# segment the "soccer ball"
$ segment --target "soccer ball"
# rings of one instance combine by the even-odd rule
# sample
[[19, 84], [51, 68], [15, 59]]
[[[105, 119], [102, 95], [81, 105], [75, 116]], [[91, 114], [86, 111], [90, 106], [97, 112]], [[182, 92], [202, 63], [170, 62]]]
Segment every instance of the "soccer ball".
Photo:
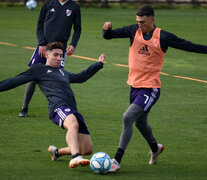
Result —
[[103, 174], [108, 172], [111, 167], [111, 161], [110, 156], [106, 153], [102, 152], [98, 152], [96, 153], [91, 157], [90, 162], [90, 166], [93, 172], [96, 173]]
[[26, 7], [30, 10], [32, 10], [36, 8], [37, 6], [37, 2], [34, 0], [28, 0], [26, 3]]

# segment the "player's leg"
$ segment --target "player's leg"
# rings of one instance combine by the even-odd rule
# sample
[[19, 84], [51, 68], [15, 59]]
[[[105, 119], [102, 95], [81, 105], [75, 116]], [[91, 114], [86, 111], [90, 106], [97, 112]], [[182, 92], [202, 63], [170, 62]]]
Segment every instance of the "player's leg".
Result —
[[[63, 155], [72, 155], [72, 159], [70, 162], [69, 166], [71, 167], [75, 167], [78, 165], [86, 165], [90, 163], [88, 159], [83, 159], [82, 154], [89, 154], [92, 149], [92, 144], [87, 127], [81, 114], [76, 111], [74, 111], [70, 108], [66, 106], [60, 106], [60, 107], [56, 109], [50, 114], [50, 118], [55, 124], [60, 126], [61, 127], [66, 130], [66, 142], [68, 145], [68, 147], [62, 148], [59, 149], [54, 146], [50, 146], [48, 149], [52, 156], [51, 155], [52, 160], [59, 160], [59, 157]], [[84, 144], [84, 149], [83, 147]]]
[[120, 164], [123, 156], [125, 152], [125, 150], [132, 136], [133, 132], [133, 124], [136, 119], [143, 115], [144, 111], [142, 108], [135, 104], [131, 104], [126, 111], [123, 116], [123, 125], [122, 132], [121, 134], [118, 148], [113, 160], [112, 161], [112, 166], [110, 170], [110, 172], [116, 172], [120, 170]]
[[26, 117], [28, 116], [27, 112], [28, 114], [28, 107], [31, 99], [34, 93], [36, 85], [36, 82], [34, 81], [30, 81], [32, 82], [27, 83], [26, 89], [25, 90], [23, 103], [22, 108], [18, 116], [21, 117]]
[[[87, 134], [80, 134], [79, 132], [78, 137], [79, 147], [79, 151], [81, 155], [90, 155], [93, 151], [93, 147], [91, 139], [89, 135]], [[59, 148], [58, 148], [54, 146], [49, 146], [48, 151], [52, 154], [51, 159], [56, 161], [60, 159], [60, 156], [69, 155], [71, 155], [71, 148], [69, 147]], [[70, 146], [70, 144], [68, 145]]]
[[137, 119], [136, 118], [135, 124], [136, 126], [139, 130], [142, 135], [148, 143], [152, 151], [153, 152], [157, 152], [158, 148], [158, 146], [155, 138], [154, 137], [153, 132], [152, 134], [152, 129], [148, 122], [147, 121], [148, 114], [147, 112], [142, 115], [142, 116]]
[[120, 170], [120, 163], [123, 156], [126, 148], [131, 138], [133, 130], [132, 126], [135, 120], [138, 119], [143, 116], [144, 113], [149, 111], [154, 104], [156, 103], [159, 98], [160, 94], [160, 89], [155, 88], [151, 89], [141, 88], [131, 88], [130, 97], [130, 102], [131, 104], [127, 110], [124, 115], [123, 122], [123, 126], [122, 133], [120, 139], [119, 147], [112, 162], [113, 165], [109, 172], [115, 172]]
[[73, 114], [69, 114], [65, 119], [63, 123], [63, 127], [65, 128], [67, 132], [66, 133], [66, 141], [68, 145], [69, 148], [70, 146], [70, 149], [72, 157], [71, 161], [69, 163], [69, 167], [74, 168], [79, 165], [80, 165], [84, 166], [89, 164], [91, 162], [87, 159], [85, 159], [81, 156], [79, 148], [79, 140], [78, 136], [79, 132], [79, 124], [77, 119], [75, 115]]
[[77, 153], [79, 153], [78, 135], [78, 131], [79, 127], [78, 122], [76, 118], [73, 114], [71, 114], [67, 116], [64, 121], [63, 124], [64, 130], [65, 128], [67, 132], [66, 133], [66, 142], [70, 148], [71, 154], [73, 155]]
[[161, 144], [157, 144], [157, 142], [152, 132], [152, 128], [151, 127], [147, 121], [148, 112], [144, 114], [139, 118], [135, 121], [136, 127], [138, 128], [142, 135], [148, 143], [150, 147], [151, 151], [151, 157], [149, 163], [150, 164], [156, 164], [159, 154], [163, 152], [164, 150], [164, 146]]
[[143, 115], [136, 119], [135, 124], [138, 129], [148, 143], [150, 147], [151, 151], [151, 158], [149, 164], [153, 164], [157, 163], [157, 158], [160, 153], [164, 150], [164, 146], [160, 144], [157, 144], [156, 140], [152, 132], [152, 129], [147, 120], [148, 114], [148, 113], [152, 107], [158, 101], [160, 94], [160, 89], [154, 88], [150, 89], [141, 90], [139, 96], [135, 99], [134, 103], [138, 104], [139, 106], [143, 108], [145, 113]]
[[151, 126], [149, 124], [147, 121], [148, 114], [146, 111], [143, 115], [135, 120], [135, 124], [136, 126], [139, 130], [142, 135], [148, 143], [153, 152], [156, 152], [158, 150], [157, 143], [153, 135]]
[[133, 132], [133, 124], [136, 119], [143, 115], [144, 112], [142, 108], [135, 104], [131, 104], [124, 114], [123, 117], [123, 125], [122, 132], [120, 138], [119, 147], [116, 155], [117, 155], [116, 159], [120, 164], [122, 158], [119, 154], [119, 149], [121, 149], [121, 151], [125, 151], [126, 148], [132, 136]]
[[[58, 108], [56, 112], [53, 114], [55, 114], [52, 119], [55, 124], [60, 124], [58, 125], [65, 129], [66, 129], [66, 144], [67, 142], [68, 146], [63, 148], [58, 148], [52, 145], [48, 147], [48, 152], [50, 152], [52, 156], [51, 157], [52, 160], [59, 160], [60, 158], [60, 156], [67, 155], [71, 155], [75, 151], [79, 152], [78, 148], [76, 147], [77, 145], [77, 141], [76, 136], [78, 136], [78, 124], [76, 119], [73, 114], [68, 114], [70, 115], [64, 114], [64, 111], [65, 109]], [[71, 133], [74, 137], [75, 135], [75, 142], [71, 136]], [[74, 147], [74, 142], [76, 143], [75, 146], [75, 150]], [[73, 152], [71, 150], [71, 145], [72, 147]], [[72, 140], [72, 141], [70, 140], [71, 138]], [[70, 130], [70, 134], [69, 132]]]
[[85, 155], [89, 155], [93, 153], [93, 145], [89, 134], [85, 134], [79, 133], [78, 137], [79, 143], [80, 154]]
[[[22, 108], [18, 116], [21, 117], [27, 117], [28, 109], [29, 104], [34, 93], [36, 85], [36, 82], [35, 81], [27, 83], [26, 89], [25, 90], [23, 103]], [[28, 65], [30, 67], [36, 64], [40, 63], [45, 64], [46, 62], [46, 58], [40, 56], [39, 53], [39, 47], [38, 45], [34, 52], [32, 56]]]
[[[79, 133], [78, 135], [79, 149], [81, 155], [90, 155], [93, 151], [93, 147], [92, 142], [90, 136], [91, 135]], [[71, 155], [71, 148], [69, 147], [65, 147], [63, 148], [59, 148], [58, 151], [58, 155], [60, 156], [67, 155]]]

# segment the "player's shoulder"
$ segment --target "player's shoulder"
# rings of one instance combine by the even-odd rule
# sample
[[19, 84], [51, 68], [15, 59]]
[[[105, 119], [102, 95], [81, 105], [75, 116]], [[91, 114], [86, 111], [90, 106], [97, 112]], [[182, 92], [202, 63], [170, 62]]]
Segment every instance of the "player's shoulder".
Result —
[[177, 36], [176, 35], [172, 33], [165, 30], [161, 29], [160, 36], [161, 38], [166, 40], [170, 39], [174, 38], [173, 39]]
[[137, 24], [133, 24], [132, 26], [131, 24], [131, 28], [133, 31], [137, 31], [139, 27], [139, 25]]
[[48, 5], [54, 1], [52, 0], [45, 0], [44, 3], [44, 4]]
[[74, 5], [79, 7], [78, 3], [72, 0], [69, 2], [72, 3]]
[[46, 0], [44, 1], [45, 7], [50, 8], [54, 6], [57, 2], [56, 0]]
[[160, 33], [163, 35], [168, 36], [169, 34], [173, 34], [165, 30], [160, 27], [154, 26], [158, 29], [160, 29]]
[[38, 69], [44, 66], [42, 63], [37, 63], [39, 64], [35, 64], [30, 67], [30, 69]]
[[134, 24], [126, 26], [124, 28], [126, 32], [130, 32], [130, 34], [134, 36], [137, 31], [139, 27], [138, 24]]
[[56, 2], [56, 0], [46, 0], [43, 2], [47, 4]]
[[68, 2], [67, 5], [70, 9], [77, 10], [81, 9], [80, 8], [79, 4], [76, 2], [71, 0], [71, 1]]
[[47, 66], [43, 65], [45, 64], [39, 63], [37, 64], [36, 64], [30, 67], [29, 71], [36, 73], [42, 73], [40, 74], [45, 73], [47, 72]]
[[131, 24], [133, 25], [129, 25], [133, 28], [137, 28], [138, 30], [139, 26], [138, 24]]
[[124, 26], [124, 28], [132, 32], [136, 32], [137, 31], [139, 27], [138, 24], [134, 24], [130, 25]]

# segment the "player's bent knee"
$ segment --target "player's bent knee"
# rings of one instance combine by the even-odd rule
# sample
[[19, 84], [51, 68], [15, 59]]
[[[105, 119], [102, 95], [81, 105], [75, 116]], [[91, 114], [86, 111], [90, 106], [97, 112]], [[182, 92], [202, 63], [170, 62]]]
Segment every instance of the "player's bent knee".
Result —
[[93, 153], [93, 145], [89, 145], [91, 146], [88, 146], [84, 148], [83, 148], [80, 150], [82, 155], [89, 155]]
[[143, 123], [142, 123], [138, 121], [136, 121], [135, 124], [135, 126], [139, 129], [143, 127], [144, 126]]
[[89, 155], [93, 153], [93, 146], [90, 136], [86, 134], [79, 134], [79, 148], [82, 155]]
[[135, 123], [136, 127], [140, 129], [141, 128], [145, 128], [147, 125], [147, 114], [143, 114], [145, 115], [140, 117], [141, 118], [136, 119]]
[[69, 128], [76, 129], [78, 130], [79, 128], [79, 124], [76, 122], [72, 122], [69, 126], [71, 127]]
[[123, 116], [123, 122], [124, 126], [128, 126], [133, 124], [131, 122], [130, 119], [130, 115], [129, 117], [128, 113], [124, 113]]

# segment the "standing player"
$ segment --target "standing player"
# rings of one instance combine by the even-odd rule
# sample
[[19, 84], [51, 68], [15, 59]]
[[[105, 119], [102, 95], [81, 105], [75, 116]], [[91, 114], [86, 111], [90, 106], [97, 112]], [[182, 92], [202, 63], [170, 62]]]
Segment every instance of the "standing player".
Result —
[[164, 146], [161, 144], [157, 144], [151, 128], [147, 121], [148, 114], [151, 108], [159, 99], [161, 83], [159, 78], [164, 59], [165, 54], [168, 48], [171, 47], [191, 52], [203, 53], [207, 54], [207, 46], [195, 44], [179, 38], [173, 34], [160, 29], [154, 25], [154, 11], [152, 7], [148, 5], [144, 5], [137, 10], [136, 17], [137, 24], [123, 27], [112, 30], [112, 22], [105, 22], [103, 28], [103, 36], [105, 39], [120, 38], [130, 38], [129, 61], [129, 74], [127, 83], [131, 86], [130, 99], [130, 105], [123, 116], [123, 127], [118, 148], [113, 160], [112, 161], [112, 166], [109, 172], [116, 172], [120, 170], [120, 163], [132, 135], [133, 127], [132, 127], [134, 123], [151, 148], [151, 156], [149, 164], [156, 164], [159, 154], [164, 150]]
[[59, 156], [66, 155], [72, 154], [72, 158], [69, 163], [69, 167], [74, 168], [79, 165], [85, 166], [91, 162], [87, 159], [84, 159], [81, 155], [91, 154], [93, 150], [92, 144], [88, 129], [85, 123], [82, 115], [78, 112], [74, 95], [70, 86], [70, 83], [82, 83], [86, 81], [102, 68], [105, 60], [105, 56], [103, 53], [99, 58], [99, 62], [94, 63], [85, 70], [77, 74], [70, 73], [60, 68], [63, 54], [63, 47], [61, 43], [57, 42], [52, 42], [54, 43], [50, 43], [46, 46], [46, 50], [45, 57], [47, 58], [46, 65], [40, 63], [33, 66], [28, 70], [24, 72], [13, 78], [8, 79], [0, 82], [0, 92], [5, 91], [26, 83], [30, 81], [36, 81], [38, 84], [41, 90], [45, 95], [49, 103], [48, 105], [50, 118], [53, 122], [61, 127], [66, 130], [66, 140], [68, 147], [63, 148], [59, 149], [54, 146], [49, 146], [48, 150], [52, 155], [52, 160], [59, 160]]
[[[81, 31], [81, 19], [80, 8], [77, 3], [76, 3], [71, 0], [46, 0], [43, 5], [39, 15], [39, 19], [38, 19], [36, 32], [38, 41], [38, 45], [29, 63], [30, 68], [35, 64], [40, 63], [45, 64], [46, 62], [45, 53], [46, 49], [46, 45], [50, 42], [58, 41], [62, 43], [64, 47], [64, 52], [61, 64], [61, 68], [64, 68], [65, 54], [70, 55], [74, 53], [76, 46], [80, 37]], [[27, 117], [29, 103], [33, 95], [37, 83], [33, 81], [28, 83], [25, 91], [23, 103], [22, 108], [19, 114], [19, 117]], [[72, 40], [69, 46], [67, 48], [67, 42], [69, 39], [72, 27], [74, 25], [74, 31], [73, 35]]]

